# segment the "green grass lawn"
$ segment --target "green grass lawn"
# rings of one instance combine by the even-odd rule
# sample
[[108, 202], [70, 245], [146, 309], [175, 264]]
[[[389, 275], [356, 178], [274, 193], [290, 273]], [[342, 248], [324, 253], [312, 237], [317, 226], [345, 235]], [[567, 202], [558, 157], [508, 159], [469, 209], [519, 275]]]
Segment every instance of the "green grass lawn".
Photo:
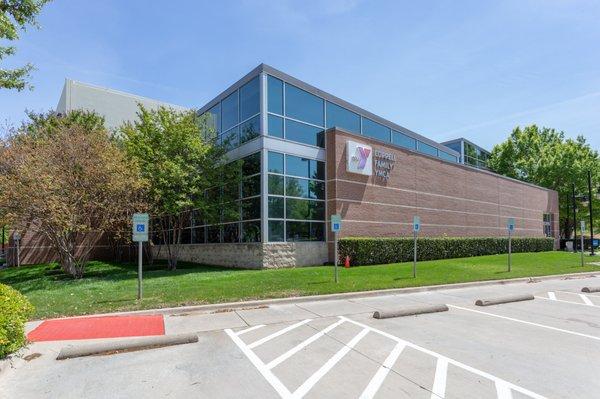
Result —
[[[581, 268], [579, 255], [565, 252], [534, 253], [514, 254], [512, 273], [506, 272], [507, 256], [501, 255], [431, 261], [418, 263], [418, 278], [412, 278], [412, 263], [356, 267], [339, 269], [340, 280], [338, 284], [333, 283], [333, 267], [328, 266], [272, 270], [236, 270], [182, 263], [177, 271], [169, 272], [158, 266], [144, 272], [144, 299], [140, 302], [136, 301], [137, 285], [137, 266], [98, 262], [90, 262], [83, 279], [74, 280], [63, 274], [57, 264], [36, 265], [0, 270], [0, 283], [11, 285], [26, 295], [36, 308], [35, 318], [47, 318], [68, 315], [77, 315], [106, 312], [257, 299], [382, 289], [475, 281], [595, 271], [600, 268], [589, 264]], [[594, 260], [590, 257], [586, 257], [586, 263]]]

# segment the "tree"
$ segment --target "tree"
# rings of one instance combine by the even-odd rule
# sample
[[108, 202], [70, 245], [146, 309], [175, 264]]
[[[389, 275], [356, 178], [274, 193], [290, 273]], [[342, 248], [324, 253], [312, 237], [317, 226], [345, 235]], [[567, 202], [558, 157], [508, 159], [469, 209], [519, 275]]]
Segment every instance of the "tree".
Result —
[[[497, 173], [528, 182], [558, 191], [559, 195], [560, 229], [564, 238], [570, 237], [573, 227], [571, 208], [572, 184], [575, 184], [577, 193], [587, 195], [587, 172], [592, 171], [592, 179], [596, 184], [596, 188], [600, 183], [600, 158], [598, 152], [591, 149], [583, 136], [579, 136], [575, 139], [565, 139], [564, 133], [548, 128], [540, 128], [535, 125], [530, 125], [523, 128], [517, 127], [506, 141], [494, 147], [487, 165]], [[579, 219], [589, 218], [589, 213], [586, 207], [581, 204], [583, 198], [579, 197]], [[600, 219], [600, 213], [594, 215], [594, 219]], [[595, 206], [596, 210], [600, 211], [599, 207]]]
[[76, 278], [82, 277], [88, 260], [95, 243], [103, 236], [117, 233], [135, 211], [145, 209], [142, 195], [144, 187], [137, 165], [128, 159], [103, 128], [91, 128], [72, 122], [81, 116], [80, 112], [60, 118], [50, 114], [48, 124], [36, 120], [0, 142], [0, 206], [8, 223], [14, 228], [37, 231], [47, 238], [55, 248], [62, 270]]
[[[11, 41], [19, 39], [19, 29], [25, 30], [28, 24], [37, 27], [36, 18], [42, 8], [50, 0], [0, 0], [0, 39], [5, 39]], [[20, 91], [27, 87], [31, 88], [27, 81], [34, 66], [29, 63], [22, 67], [14, 69], [4, 69], [0, 68], [0, 88], [13, 89]], [[14, 55], [17, 49], [13, 46], [0, 46], [0, 61], [7, 56]]]
[[206, 116], [200, 116], [194, 111], [176, 111], [170, 108], [162, 107], [156, 110], [150, 110], [139, 105], [138, 122], [125, 124], [120, 130], [119, 139], [130, 158], [139, 164], [142, 175], [148, 186], [148, 200], [153, 217], [167, 251], [168, 269], [176, 270], [183, 228], [188, 226], [192, 217], [216, 224], [225, 219], [239, 218], [239, 207], [236, 201], [239, 195], [240, 162], [227, 163], [225, 157], [225, 146], [216, 145], [213, 140], [205, 137], [214, 137], [214, 133], [207, 133], [211, 128]]

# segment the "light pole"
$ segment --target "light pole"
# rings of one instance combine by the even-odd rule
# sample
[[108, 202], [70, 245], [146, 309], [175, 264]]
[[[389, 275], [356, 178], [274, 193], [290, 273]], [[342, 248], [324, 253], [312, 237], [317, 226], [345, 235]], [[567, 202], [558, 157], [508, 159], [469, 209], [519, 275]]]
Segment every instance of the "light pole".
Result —
[[593, 221], [593, 204], [592, 189], [591, 172], [592, 171], [588, 170], [588, 199], [589, 203], [590, 233], [590, 241], [591, 251], [590, 255], [593, 256], [595, 255], [594, 250], [594, 244]]
[[573, 227], [574, 231], [573, 246], [573, 252], [576, 253], [577, 251], [577, 222], [576, 215], [577, 209], [575, 193], [575, 185], [573, 182], [572, 187], [572, 197], [573, 219]]

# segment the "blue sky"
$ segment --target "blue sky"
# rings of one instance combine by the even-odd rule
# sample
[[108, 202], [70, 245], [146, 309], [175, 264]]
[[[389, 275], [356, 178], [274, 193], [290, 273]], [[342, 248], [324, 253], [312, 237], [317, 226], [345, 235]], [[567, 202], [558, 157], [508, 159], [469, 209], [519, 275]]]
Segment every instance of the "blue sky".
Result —
[[56, 107], [65, 77], [105, 86], [189, 107], [201, 106], [262, 61], [335, 95], [437, 141], [463, 136], [488, 148], [505, 139], [514, 126], [534, 123], [563, 130], [571, 137], [582, 133], [597, 150], [600, 145], [600, 2], [583, 0], [455, 1], [264, 0], [230, 1], [108, 1], [55, 0], [41, 12], [41, 30], [30, 29], [21, 36], [17, 55], [2, 63], [5, 68], [32, 61], [37, 67], [32, 80], [36, 90], [20, 92], [0, 90], [0, 120], [15, 124], [24, 119], [24, 109], [45, 110]]

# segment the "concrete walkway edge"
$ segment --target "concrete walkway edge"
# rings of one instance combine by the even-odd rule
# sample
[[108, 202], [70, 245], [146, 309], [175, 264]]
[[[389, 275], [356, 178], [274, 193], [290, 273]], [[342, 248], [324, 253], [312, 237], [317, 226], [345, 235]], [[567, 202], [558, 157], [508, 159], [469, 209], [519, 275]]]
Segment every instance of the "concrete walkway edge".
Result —
[[[451, 289], [455, 289], [493, 285], [501, 285], [517, 283], [578, 278], [596, 277], [600, 274], [600, 272], [592, 272], [539, 276], [499, 280], [490, 280], [428, 286], [410, 287], [365, 291], [350, 292], [329, 294], [255, 300], [198, 305], [140, 310], [73, 316], [66, 317], [94, 317], [124, 315], [138, 315], [161, 314], [166, 315], [186, 313], [196, 313], [239, 309], [273, 305], [296, 303], [311, 302], [317, 300], [336, 300], [360, 298], [423, 292]], [[38, 322], [33, 320], [28, 323]]]

